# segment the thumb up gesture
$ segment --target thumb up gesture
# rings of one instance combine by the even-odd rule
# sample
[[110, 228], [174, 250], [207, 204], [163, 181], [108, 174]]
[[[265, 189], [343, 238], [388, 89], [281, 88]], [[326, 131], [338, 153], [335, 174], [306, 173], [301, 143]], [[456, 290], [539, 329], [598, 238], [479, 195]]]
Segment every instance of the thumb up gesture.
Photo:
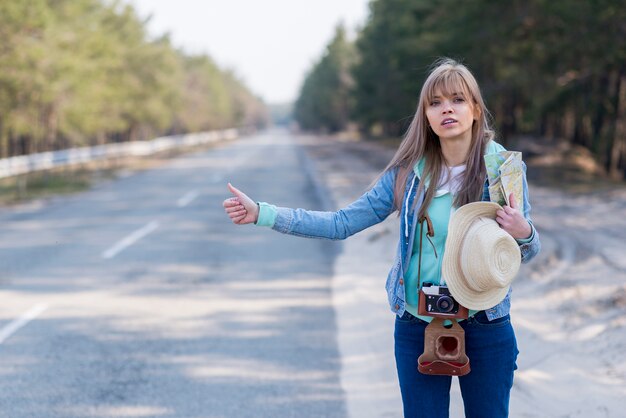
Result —
[[238, 225], [253, 223], [257, 222], [259, 209], [256, 203], [245, 194], [230, 184], [228, 182], [228, 188], [233, 195], [234, 196], [223, 201], [223, 206], [227, 215], [231, 218], [232, 222]]

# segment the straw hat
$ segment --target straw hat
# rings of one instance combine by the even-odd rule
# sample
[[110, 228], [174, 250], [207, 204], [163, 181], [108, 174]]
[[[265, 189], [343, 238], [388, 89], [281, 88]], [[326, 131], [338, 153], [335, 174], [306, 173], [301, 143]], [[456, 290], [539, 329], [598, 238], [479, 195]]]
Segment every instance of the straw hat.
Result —
[[450, 220], [443, 259], [442, 273], [451, 294], [461, 305], [474, 310], [483, 310], [493, 307], [504, 299], [520, 267], [521, 255], [518, 245], [514, 238], [500, 227], [496, 221], [496, 213], [501, 207], [495, 202], [473, 202], [460, 207], [452, 216]]

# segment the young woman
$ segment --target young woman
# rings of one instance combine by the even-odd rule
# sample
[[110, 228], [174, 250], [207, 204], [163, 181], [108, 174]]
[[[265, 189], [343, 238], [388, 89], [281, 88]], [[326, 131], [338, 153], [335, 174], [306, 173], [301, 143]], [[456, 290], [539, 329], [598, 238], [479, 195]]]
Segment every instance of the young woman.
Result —
[[[371, 189], [351, 205], [336, 212], [320, 212], [278, 207], [263, 202], [257, 203], [229, 184], [233, 196], [222, 203], [232, 222], [239, 225], [251, 223], [271, 227], [279, 232], [312, 238], [343, 239], [384, 220], [392, 213], [398, 211], [400, 218], [400, 239], [396, 260], [387, 279], [386, 288], [391, 309], [396, 315], [395, 334], [395, 355], [405, 417], [448, 418], [451, 377], [422, 374], [417, 369], [417, 360], [424, 350], [424, 330], [432, 318], [418, 315], [418, 272], [430, 282], [437, 284], [441, 277], [442, 255], [445, 245], [451, 212], [468, 203], [490, 199], [483, 155], [503, 151], [503, 147], [493, 141], [494, 133], [488, 122], [488, 113], [475, 78], [464, 65], [449, 59], [437, 61], [423, 86], [414, 118], [396, 154]], [[470, 312], [470, 318], [459, 322], [465, 332], [465, 349], [471, 363], [471, 372], [459, 378], [467, 418], [499, 418], [508, 416], [509, 397], [518, 353], [514, 332], [509, 317], [510, 291], [501, 302], [488, 309]], [[523, 177], [523, 202], [516, 202], [512, 194], [509, 198], [509, 204], [498, 210], [496, 220], [500, 227], [515, 239], [520, 248], [521, 262], [528, 262], [540, 249], [539, 236], [529, 218], [530, 208], [525, 171]], [[435, 231], [434, 236], [426, 236], [428, 229], [415, 227], [427, 214]], [[424, 243], [420, 249], [420, 233]]]

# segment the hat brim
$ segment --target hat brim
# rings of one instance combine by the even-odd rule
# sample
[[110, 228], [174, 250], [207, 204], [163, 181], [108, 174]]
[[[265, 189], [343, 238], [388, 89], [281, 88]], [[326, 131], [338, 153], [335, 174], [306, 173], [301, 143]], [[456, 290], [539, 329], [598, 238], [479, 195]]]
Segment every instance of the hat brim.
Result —
[[[470, 227], [475, 220], [482, 217], [495, 220], [497, 211], [502, 207], [495, 202], [472, 202], [461, 207], [454, 213], [450, 220], [442, 265], [442, 274], [451, 294], [461, 305], [473, 310], [483, 310], [495, 306], [505, 298], [511, 286], [498, 287], [485, 291], [476, 291], [468, 287], [461, 265], [461, 256], [462, 244]], [[513, 242], [517, 245], [513, 237], [506, 234]]]

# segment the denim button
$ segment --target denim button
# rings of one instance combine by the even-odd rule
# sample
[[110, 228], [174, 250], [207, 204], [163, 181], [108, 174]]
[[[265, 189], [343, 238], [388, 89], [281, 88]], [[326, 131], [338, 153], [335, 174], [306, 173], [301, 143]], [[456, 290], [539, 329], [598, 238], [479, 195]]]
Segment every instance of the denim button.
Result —
[[396, 312], [400, 307], [399, 304], [396, 304], [395, 307]]
[[400, 278], [399, 280], [399, 284], [402, 285], [404, 284], [403, 278]]

